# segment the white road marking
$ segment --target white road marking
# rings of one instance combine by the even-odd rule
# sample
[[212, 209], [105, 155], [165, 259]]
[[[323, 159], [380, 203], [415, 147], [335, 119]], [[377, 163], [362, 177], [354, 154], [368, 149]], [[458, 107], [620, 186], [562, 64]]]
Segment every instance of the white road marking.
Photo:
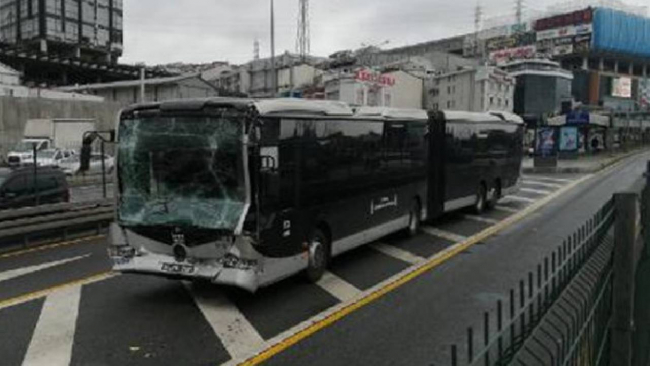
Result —
[[327, 271], [323, 275], [323, 276], [317, 283], [317, 285], [330, 294], [338, 299], [343, 302], [347, 301], [357, 296], [362, 292], [360, 290], [351, 284], [332, 273]]
[[515, 214], [521, 211], [513, 208], [498, 205], [494, 207], [496, 209], [504, 212], [511, 213]]
[[467, 215], [467, 214], [463, 216], [466, 218], [475, 221], [490, 224], [496, 224], [500, 222], [499, 220], [488, 218], [483, 217], [474, 215]]
[[65, 366], [70, 365], [76, 322], [78, 314], [81, 291], [81, 286], [74, 286], [58, 292], [53, 293], [46, 298], [24, 359], [23, 366]]
[[526, 176], [525, 175], [524, 180], [529, 179], [547, 181], [561, 183], [570, 183], [574, 181], [575, 180], [567, 179], [555, 178], [540, 176]]
[[467, 238], [467, 237], [446, 231], [431, 227], [426, 226], [421, 229], [426, 233], [430, 235], [454, 242], [454, 243], [459, 242], [464, 242]]
[[425, 258], [419, 256], [399, 248], [394, 246], [381, 243], [374, 243], [372, 246], [374, 249], [382, 253], [402, 261], [412, 264], [417, 264], [425, 260]]
[[532, 180], [524, 180], [522, 181], [523, 185], [531, 185], [544, 187], [551, 188], [560, 188], [564, 186], [560, 184], [559, 184], [543, 182]]
[[27, 267], [20, 268], [3, 272], [0, 272], [0, 282], [6, 281], [12, 279], [30, 274], [36, 272], [54, 267], [63, 265], [72, 262], [87, 258], [91, 256], [91, 254], [87, 254], [82, 256], [56, 261], [46, 263]]
[[533, 189], [527, 188], [520, 188], [519, 190], [522, 192], [524, 192], [542, 195], [547, 195], [553, 192], [546, 190]]
[[238, 309], [224, 294], [216, 292], [208, 298], [204, 297], [190, 285], [186, 285], [196, 303], [213, 330], [233, 359], [237, 359], [251, 354], [254, 350], [264, 346], [265, 342], [261, 336]]
[[504, 198], [527, 203], [532, 203], [537, 202], [535, 201], [537, 200], [526, 197], [517, 196], [513, 195], [511, 195], [504, 197]]

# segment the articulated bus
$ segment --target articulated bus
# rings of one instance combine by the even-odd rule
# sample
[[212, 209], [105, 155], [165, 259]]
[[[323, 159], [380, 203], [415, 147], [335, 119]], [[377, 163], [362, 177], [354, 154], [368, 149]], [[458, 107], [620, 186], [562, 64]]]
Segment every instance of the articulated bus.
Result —
[[116, 271], [157, 275], [175, 279], [200, 279], [253, 291], [302, 271], [312, 281], [319, 281], [333, 257], [386, 235], [402, 230], [412, 235], [417, 233], [421, 222], [460, 208], [474, 206], [479, 213], [517, 184], [522, 160], [523, 127], [519, 122], [497, 115], [460, 112], [432, 112], [378, 108], [353, 109], [341, 102], [287, 99], [259, 100], [216, 98], [199, 100], [174, 101], [133, 106], [121, 112], [117, 133], [116, 218], [110, 229], [110, 254]]

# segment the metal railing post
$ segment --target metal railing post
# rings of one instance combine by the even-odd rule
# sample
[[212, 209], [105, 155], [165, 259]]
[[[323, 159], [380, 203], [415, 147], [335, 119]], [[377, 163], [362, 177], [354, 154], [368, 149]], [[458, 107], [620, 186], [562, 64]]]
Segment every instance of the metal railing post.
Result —
[[611, 351], [611, 360], [616, 360], [618, 366], [630, 366], [632, 362], [632, 336], [634, 327], [633, 320], [633, 306], [635, 271], [635, 253], [634, 248], [637, 237], [638, 227], [637, 217], [640, 213], [637, 194], [630, 192], [614, 194], [616, 219], [614, 236], [615, 244], [614, 248], [613, 307]]

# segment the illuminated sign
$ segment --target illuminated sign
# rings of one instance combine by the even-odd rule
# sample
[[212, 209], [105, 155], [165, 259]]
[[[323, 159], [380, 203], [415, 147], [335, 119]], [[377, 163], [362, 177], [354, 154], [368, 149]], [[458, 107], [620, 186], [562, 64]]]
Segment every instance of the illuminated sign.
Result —
[[507, 62], [511, 60], [533, 58], [536, 53], [536, 46], [526, 46], [522, 47], [506, 49], [490, 53], [489, 57], [493, 61], [497, 63], [497, 64]]
[[632, 98], [632, 82], [631, 78], [621, 77], [622, 78], [613, 79], [612, 86], [612, 96], [622, 98]]

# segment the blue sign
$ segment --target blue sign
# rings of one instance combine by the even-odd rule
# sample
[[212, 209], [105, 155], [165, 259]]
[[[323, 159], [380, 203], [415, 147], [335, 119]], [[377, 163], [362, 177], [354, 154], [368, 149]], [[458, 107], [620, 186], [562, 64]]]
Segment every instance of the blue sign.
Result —
[[570, 111], [566, 116], [566, 124], [569, 125], [588, 125], [590, 122], [590, 115], [588, 111]]

